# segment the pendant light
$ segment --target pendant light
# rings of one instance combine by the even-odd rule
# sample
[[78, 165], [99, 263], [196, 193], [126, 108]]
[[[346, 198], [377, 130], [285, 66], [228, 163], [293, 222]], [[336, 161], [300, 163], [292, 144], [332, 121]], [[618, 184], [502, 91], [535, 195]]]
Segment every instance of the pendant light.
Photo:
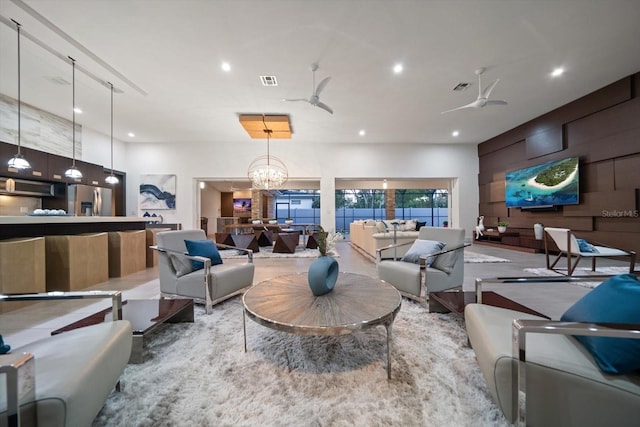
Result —
[[108, 82], [110, 86], [111, 104], [111, 125], [110, 129], [111, 141], [110, 145], [111, 149], [110, 153], [111, 155], [111, 174], [105, 178], [105, 182], [109, 184], [114, 185], [119, 183], [119, 179], [114, 175], [113, 164], [113, 98], [114, 88], [112, 83]]
[[288, 171], [285, 164], [279, 158], [270, 155], [270, 138], [272, 130], [267, 127], [263, 115], [264, 130], [267, 141], [267, 155], [257, 157], [249, 166], [247, 174], [252, 183], [252, 188], [257, 189], [263, 189], [268, 190], [281, 188], [288, 178]]
[[17, 101], [18, 123], [18, 137], [17, 141], [18, 151], [8, 162], [8, 167], [20, 170], [30, 169], [31, 167], [30, 163], [25, 159], [21, 153], [21, 62], [20, 39], [20, 30], [21, 24], [12, 19], [12, 21], [16, 24], [17, 38], [17, 56], [18, 82]]
[[65, 171], [65, 175], [67, 178], [78, 179], [82, 179], [82, 173], [76, 168], [75, 163], [75, 59], [69, 56], [68, 58], [71, 60], [72, 66], [72, 101], [73, 107], [72, 114], [72, 133], [73, 161], [71, 167]]

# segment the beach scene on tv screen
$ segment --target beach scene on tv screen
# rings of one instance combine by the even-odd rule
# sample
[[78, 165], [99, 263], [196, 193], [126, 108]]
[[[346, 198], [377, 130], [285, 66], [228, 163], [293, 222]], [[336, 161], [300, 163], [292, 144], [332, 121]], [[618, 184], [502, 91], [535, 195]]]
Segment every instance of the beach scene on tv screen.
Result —
[[506, 186], [505, 191], [506, 203], [507, 207], [528, 207], [579, 204], [579, 195], [578, 186], [579, 178], [578, 167], [579, 163], [578, 156], [561, 160], [549, 162], [534, 166], [505, 173]]
[[243, 198], [239, 199], [233, 199], [233, 208], [234, 212], [239, 213], [251, 212], [251, 199], [249, 198]]

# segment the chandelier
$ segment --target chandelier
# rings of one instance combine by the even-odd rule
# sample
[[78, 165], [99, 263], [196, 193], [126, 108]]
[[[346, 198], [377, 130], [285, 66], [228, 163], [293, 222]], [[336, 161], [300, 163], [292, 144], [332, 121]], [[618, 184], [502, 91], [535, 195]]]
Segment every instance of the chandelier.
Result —
[[279, 188], [288, 180], [288, 171], [285, 164], [278, 158], [270, 155], [270, 138], [272, 130], [265, 127], [264, 131], [267, 137], [267, 155], [259, 156], [249, 165], [248, 172], [248, 176], [252, 183], [252, 188], [270, 190]]

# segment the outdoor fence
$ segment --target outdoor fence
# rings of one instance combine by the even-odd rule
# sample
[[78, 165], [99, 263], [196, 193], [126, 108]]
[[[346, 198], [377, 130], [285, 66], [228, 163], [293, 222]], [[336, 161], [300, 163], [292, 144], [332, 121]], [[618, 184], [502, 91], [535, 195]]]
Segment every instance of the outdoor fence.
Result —
[[[336, 210], [336, 215], [335, 230], [344, 233], [349, 233], [349, 224], [356, 220], [374, 219], [379, 220], [387, 219], [384, 209], [360, 208], [341, 208]], [[426, 222], [426, 226], [444, 226], [443, 222], [448, 220], [448, 208], [397, 208], [395, 211], [395, 219], [402, 219], [409, 220], [414, 219], [422, 222]], [[320, 208], [301, 208], [289, 209], [280, 209], [275, 213], [279, 223], [284, 223], [286, 217], [291, 217], [295, 223], [307, 223], [320, 224]]]

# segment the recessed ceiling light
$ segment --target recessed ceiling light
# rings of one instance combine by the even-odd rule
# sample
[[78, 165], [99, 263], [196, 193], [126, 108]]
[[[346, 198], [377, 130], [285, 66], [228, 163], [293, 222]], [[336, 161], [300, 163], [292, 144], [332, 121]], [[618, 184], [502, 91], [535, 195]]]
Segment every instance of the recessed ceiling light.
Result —
[[364, 129], [362, 130], [360, 130], [359, 133], [360, 136], [364, 136], [366, 133]]
[[402, 72], [403, 70], [403, 65], [401, 64], [395, 64], [393, 68], [394, 73], [398, 74]]
[[132, 138], [136, 136], [135, 135], [133, 132], [129, 132], [128, 135], [128, 136]]
[[556, 77], [561, 76], [564, 72], [565, 71], [564, 68], [560, 67], [555, 69], [554, 69], [551, 74], [552, 77]]
[[452, 136], [455, 137], [459, 136], [459, 131], [456, 130], [452, 132]]
[[225, 62], [224, 61], [221, 65], [222, 70], [226, 72], [229, 72], [231, 69], [231, 67], [229, 63]]
[[77, 114], [81, 114], [84, 112], [79, 108], [77, 107], [72, 110]]

